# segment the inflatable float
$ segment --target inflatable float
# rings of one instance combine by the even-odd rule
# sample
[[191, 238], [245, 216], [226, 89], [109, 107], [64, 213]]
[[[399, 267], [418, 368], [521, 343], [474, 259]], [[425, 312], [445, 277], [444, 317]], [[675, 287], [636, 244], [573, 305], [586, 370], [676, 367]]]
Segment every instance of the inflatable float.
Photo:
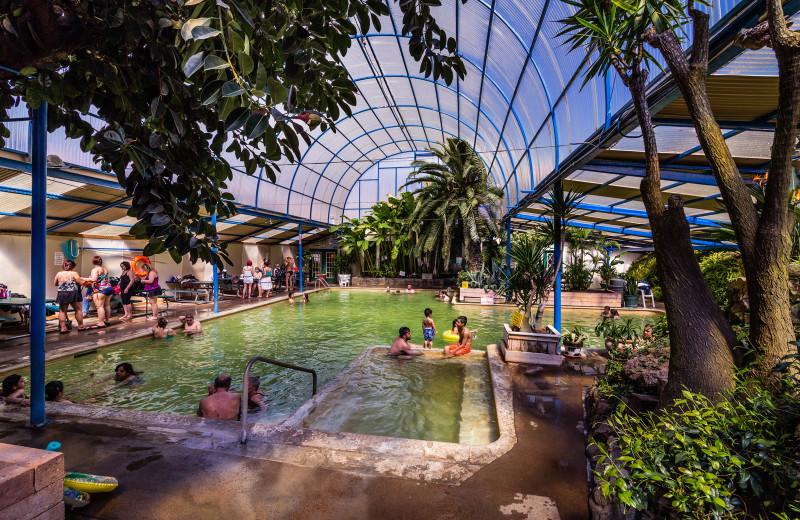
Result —
[[[142, 278], [148, 274], [144, 270], [140, 270], [142, 264], [151, 265], [149, 260], [146, 256], [140, 255], [134, 258], [132, 264], [132, 270], [135, 276]], [[137, 265], [141, 266], [137, 269]]]
[[68, 486], [64, 486], [63, 491], [63, 500], [66, 505], [72, 508], [78, 508], [86, 506], [90, 503], [90, 496], [88, 493], [82, 492]]
[[443, 333], [443, 337], [446, 341], [458, 343], [460, 339], [460, 338], [459, 334], [456, 334], [451, 331], [447, 331]]
[[64, 481], [64, 485], [75, 490], [88, 493], [105, 492], [110, 492], [117, 488], [118, 482], [116, 478], [112, 477], [78, 473], [65, 473]]

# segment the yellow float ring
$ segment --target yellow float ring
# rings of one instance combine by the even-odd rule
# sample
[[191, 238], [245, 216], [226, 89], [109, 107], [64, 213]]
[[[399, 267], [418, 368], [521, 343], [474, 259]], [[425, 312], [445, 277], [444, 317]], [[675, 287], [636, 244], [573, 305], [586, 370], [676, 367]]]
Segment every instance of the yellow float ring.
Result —
[[443, 337], [446, 341], [458, 343], [461, 337], [457, 334], [452, 333], [452, 331], [447, 331], [443, 333]]
[[116, 478], [112, 477], [78, 473], [66, 473], [64, 479], [64, 485], [76, 490], [88, 493], [109, 492], [117, 488], [118, 482]]
[[148, 274], [143, 271], [137, 271], [137, 263], [142, 262], [142, 264], [146, 264], [150, 265], [150, 260], [145, 256], [142, 255], [135, 257], [132, 263], [132, 270], [135, 276], [142, 278]]

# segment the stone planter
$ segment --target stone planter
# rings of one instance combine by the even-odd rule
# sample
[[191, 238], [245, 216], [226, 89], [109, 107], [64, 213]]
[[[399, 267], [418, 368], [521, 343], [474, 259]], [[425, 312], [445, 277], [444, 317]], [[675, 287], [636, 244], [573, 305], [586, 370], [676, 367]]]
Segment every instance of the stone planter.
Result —
[[[568, 307], [602, 308], [608, 306], [612, 308], [620, 307], [622, 304], [621, 294], [611, 291], [593, 290], [595, 291], [563, 291], [561, 294], [561, 305]], [[554, 306], [554, 294], [551, 292], [548, 297], [546, 305], [550, 306]]]
[[510, 324], [504, 324], [503, 338], [501, 344], [501, 353], [505, 361], [546, 365], [561, 365], [563, 359], [557, 350], [562, 336], [554, 327], [548, 326], [548, 333], [543, 333], [512, 331]]
[[488, 304], [486, 305], [505, 303], [505, 298], [497, 296], [493, 290], [486, 291], [480, 288], [459, 288], [459, 301], [466, 303], [471, 303]]

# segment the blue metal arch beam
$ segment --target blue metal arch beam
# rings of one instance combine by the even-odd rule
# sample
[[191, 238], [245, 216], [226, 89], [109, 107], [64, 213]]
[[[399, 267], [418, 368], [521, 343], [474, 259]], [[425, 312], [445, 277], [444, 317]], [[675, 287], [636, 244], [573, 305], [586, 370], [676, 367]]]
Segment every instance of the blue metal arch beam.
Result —
[[[292, 187], [301, 163], [303, 159], [309, 152], [324, 134], [331, 130], [328, 128], [317, 137], [311, 145], [306, 151], [296, 167], [295, 171], [292, 178], [292, 182], [290, 185], [290, 197], [292, 192], [291, 186]], [[460, 97], [466, 100], [472, 104], [476, 109], [480, 110], [478, 106], [474, 101], [464, 94], [460, 92]], [[369, 111], [373, 111], [376, 109], [374, 107], [370, 107], [354, 113], [352, 117], [354, 117], [359, 114]], [[314, 198], [319, 184], [319, 180], [324, 176], [320, 174], [314, 191], [312, 194], [312, 199]], [[509, 196], [508, 187], [508, 178], [506, 178], [504, 172], [504, 187], [506, 188], [507, 196]], [[498, 135], [500, 135], [497, 127], [491, 119], [487, 115], [487, 120], [491, 123], [495, 130], [498, 131]], [[514, 163], [514, 161], [510, 151], [506, 145], [507, 153], [512, 164]], [[461, 124], [463, 124], [469, 128], [478, 135], [480, 135], [476, 129], [471, 127], [462, 121]], [[424, 81], [433, 82], [432, 79], [413, 76], [416, 78]], [[377, 79], [373, 77], [366, 77], [364, 78], [359, 78], [353, 81], [359, 81], [371, 79]], [[448, 113], [443, 113], [443, 114], [455, 119], [458, 120], [458, 118]], [[351, 116], [341, 118], [335, 123], [339, 123], [346, 119]], [[444, 87], [454, 92], [459, 93], [450, 87], [448, 85]], [[432, 110], [432, 108], [428, 107], [418, 107], [428, 110]], [[481, 138], [485, 143], [489, 144], [485, 138], [481, 137]], [[341, 149], [335, 153], [334, 152], [334, 157], [337, 156]], [[288, 214], [289, 201], [287, 199], [287, 212]], [[397, 107], [407, 107], [410, 105], [400, 105]], [[504, 138], [503, 139], [501, 135], [502, 142], [506, 144]], [[327, 168], [327, 164], [322, 172], [323, 173]], [[396, 77], [404, 77], [406, 76], [396, 75]], [[381, 127], [381, 129], [389, 128], [391, 127]], [[339, 181], [335, 184], [339, 185]], [[515, 180], [516, 183], [516, 177]]]
[[[361, 81], [373, 79], [398, 78], [417, 79], [427, 81], [435, 84], [435, 86], [439, 86], [446, 88], [455, 93], [460, 98], [462, 97], [471, 103], [479, 112], [479, 114], [483, 114], [496, 130], [501, 140], [508, 151], [508, 147], [503, 136], [492, 119], [485, 113], [481, 107], [472, 100], [458, 90], [430, 79], [414, 75], [398, 75], [384, 74], [353, 79], [354, 83]], [[527, 136], [520, 119], [518, 115], [511, 105], [509, 99], [496, 82], [490, 75], [486, 76], [495, 88], [501, 95], [506, 103], [510, 107], [506, 117], [507, 119], [509, 113], [514, 115], [516, 121], [524, 142], [527, 143]], [[550, 107], [550, 117], [553, 119], [557, 145], [557, 128], [551, 100], [540, 70], [531, 55], [529, 58], [535, 67]], [[508, 153], [510, 161], [513, 166], [513, 171], [509, 173], [509, 177], [504, 179], [504, 183], [503, 187], [507, 187], [512, 175], [515, 181], [517, 200], [519, 200], [519, 183], [516, 177], [516, 169], [522, 160], [515, 162], [509, 151]], [[371, 33], [364, 35], [356, 35], [351, 37], [351, 39], [369, 38], [373, 37], [402, 38], [410, 39], [410, 36], [405, 36], [388, 33]], [[293, 186], [299, 166], [302, 161], [308, 152], [326, 132], [324, 132], [316, 138], [312, 144], [304, 153], [295, 170], [289, 188], [289, 196], [294, 193]], [[466, 62], [476, 68], [476, 70], [480, 70], [477, 65], [466, 57], [461, 56]], [[528, 162], [531, 173], [533, 172], [532, 161], [528, 153]], [[556, 159], [558, 159], [558, 148], [556, 145]], [[522, 42], [521, 38], [515, 33], [518, 41]], [[338, 123], [348, 118], [344, 117], [337, 121]], [[286, 212], [288, 215], [289, 203], [287, 199], [287, 208]], [[417, 105], [413, 108], [425, 108]], [[478, 132], [473, 130], [477, 138]], [[338, 154], [333, 154], [332, 160]], [[411, 106], [409, 105], [395, 105], [398, 106]], [[487, 163], [487, 169], [491, 169]], [[498, 144], [495, 148], [500, 148]], [[507, 193], [508, 201], [510, 199]], [[486, 142], [483, 138], [481, 139]]]
[[[497, 125], [488, 116], [481, 107], [481, 100], [483, 88], [483, 79], [487, 78], [501, 95], [508, 106], [508, 110], [503, 125], [503, 131], [504, 131], [509, 115], [513, 114], [523, 139], [523, 143], [527, 143], [527, 135], [516, 110], [513, 109], [513, 98], [510, 100], [491, 75], [484, 72], [485, 67], [480, 67], [467, 57], [462, 54], [456, 53], [466, 62], [482, 74], [481, 89], [478, 104], [472, 103], [479, 110], [479, 117], [482, 113], [492, 124], [496, 129]], [[557, 124], [552, 99], [539, 67], [532, 55], [532, 49], [526, 53], [526, 64], [529, 60], [533, 65], [536, 72], [549, 107], [548, 117], [553, 118], [556, 161], [558, 164], [558, 149]], [[351, 37], [351, 39], [383, 37], [395, 37], [399, 35], [394, 34], [380, 33], [370, 33], [365, 35], [356, 35]], [[433, 82], [435, 86], [441, 86], [455, 92], [459, 99], [462, 95], [459, 88], [455, 89], [438, 82], [424, 78], [425, 79]], [[519, 199], [519, 193], [518, 182], [516, 178], [516, 169], [522, 161], [522, 157], [513, 167], [512, 174], [514, 175], [517, 186], [517, 199]], [[501, 16], [497, 15], [507, 25], [518, 41], [522, 45], [522, 40], [518, 33], [505, 22]], [[532, 160], [529, 155], [528, 160], [531, 175], [533, 171]], [[418, 76], [406, 76], [410, 78], [423, 79]], [[404, 77], [401, 75], [394, 76], [387, 75], [383, 77]], [[486, 167], [493, 166], [496, 159], [496, 155], [491, 164]], [[507, 185], [510, 181], [510, 177], [504, 181]], [[409, 36], [400, 36], [407, 39], [412, 38]], [[499, 141], [495, 149], [499, 149]], [[523, 77], [521, 72], [520, 80]], [[502, 136], [502, 131], [498, 134]], [[516, 88], [514, 94], [516, 96]]]
[[[344, 208], [343, 211], [347, 208], [347, 202], [349, 199], [349, 197], [352, 193], [352, 189], [355, 184], [361, 180], [361, 178], [374, 164], [368, 168], [361, 172], [357, 178], [353, 182], [353, 183], [348, 191], [348, 194], [342, 207]], [[394, 143], [387, 143], [366, 152], [360, 157], [354, 160], [342, 176], [342, 178], [347, 171], [352, 168], [352, 163], [357, 162], [362, 157], [377, 148], [388, 145]], [[384, 160], [401, 154], [409, 152], [413, 150], [407, 150], [388, 155], [380, 160]], [[450, 132], [448, 132], [442, 129], [441, 131], [447, 135], [455, 137], [457, 135]], [[479, 156], [486, 166], [488, 171], [488, 163], [484, 158], [479, 155]], [[430, 141], [415, 140], [422, 142], [428, 142]], [[493, 174], [492, 175], [493, 179], [497, 182]], [[330, 211], [329, 213], [328, 220], [330, 220]], [[374, 179], [367, 179], [371, 181]], [[486, 142], [482, 137], [481, 139]], [[501, 171], [502, 173], [502, 166]]]
[[[377, 146], [368, 151], [363, 153], [357, 158], [351, 161], [347, 169], [345, 169], [341, 176], [339, 180], [336, 184], [340, 187], [342, 187], [341, 182], [344, 177], [349, 170], [353, 168], [353, 164], [369, 153], [377, 149], [394, 144], [396, 142], [388, 142], [382, 145]], [[353, 183], [348, 190], [348, 195], [345, 199], [345, 201], [348, 199], [352, 188], [364, 172], [362, 172], [359, 176]], [[429, 140], [412, 139], [416, 142], [422, 142], [430, 144]], [[327, 220], [330, 221], [330, 211], [331, 205], [329, 205], [329, 210]], [[444, 131], [451, 136], [455, 136], [456, 134]], [[384, 159], [398, 154], [393, 154], [382, 158]], [[496, 181], [494, 174], [490, 172], [493, 178]], [[423, 126], [421, 125], [411, 125], [412, 127], [417, 126]], [[364, 136], [363, 135], [355, 138], [357, 139]], [[481, 158], [484, 162], [486, 164], [485, 159]], [[321, 172], [323, 175], [325, 170], [323, 168], [323, 172]], [[404, 152], [413, 151], [411, 150], [407, 150]], [[388, 128], [393, 128], [391, 127], [385, 127]], [[502, 173], [502, 167], [501, 170]]]

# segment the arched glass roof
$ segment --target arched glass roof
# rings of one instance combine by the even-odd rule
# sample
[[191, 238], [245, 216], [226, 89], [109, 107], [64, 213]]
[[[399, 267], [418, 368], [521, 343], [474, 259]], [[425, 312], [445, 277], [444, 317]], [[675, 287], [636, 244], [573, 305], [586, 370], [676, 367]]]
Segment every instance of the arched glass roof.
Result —
[[[361, 178], [376, 162], [406, 152], [421, 151], [451, 136], [468, 140], [489, 165], [493, 182], [505, 190], [503, 213], [516, 206], [523, 197], [556, 170], [557, 166], [629, 101], [626, 89], [612, 77], [594, 79], [582, 87], [581, 65], [588, 57], [578, 52], [569, 53], [561, 37], [556, 36], [561, 26], [557, 21], [571, 14], [572, 7], [563, 2], [547, 0], [470, 0], [465, 4], [457, 1], [432, 9], [439, 25], [458, 39], [457, 52], [465, 59], [467, 78], [446, 85], [443, 79], [435, 81], [418, 73], [419, 66], [408, 53], [407, 38], [399, 35], [402, 14], [394, 2], [387, 1], [392, 15], [381, 18], [381, 31], [355, 37], [344, 63], [359, 90], [352, 117], [344, 116], [336, 122], [337, 131], [313, 132], [311, 146], [303, 146], [299, 164], [283, 163], [274, 186], [265, 177], [238, 175], [231, 189], [239, 202], [260, 209], [331, 224], [341, 223], [341, 215], [359, 213], [360, 201], [352, 192], [362, 186]], [[737, 4], [737, 0], [721, 0], [708, 9], [714, 24]]]

